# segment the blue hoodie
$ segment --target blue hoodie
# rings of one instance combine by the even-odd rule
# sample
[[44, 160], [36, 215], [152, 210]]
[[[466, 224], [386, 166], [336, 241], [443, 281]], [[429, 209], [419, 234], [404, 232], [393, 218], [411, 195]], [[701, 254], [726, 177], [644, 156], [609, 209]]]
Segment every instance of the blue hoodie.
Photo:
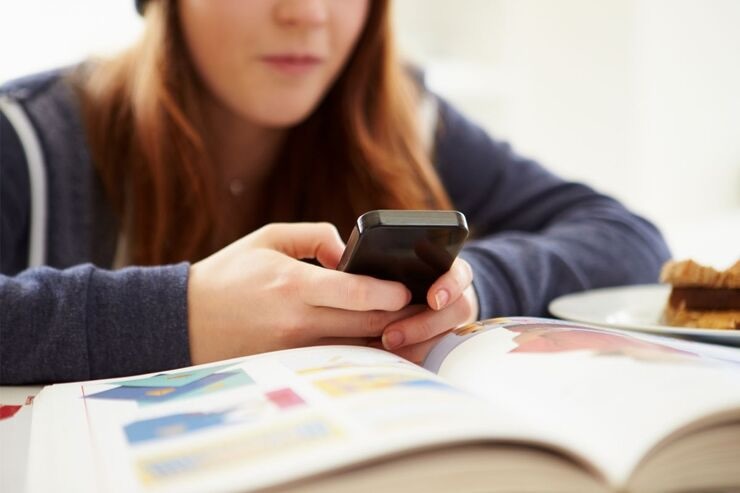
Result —
[[[118, 232], [117, 221], [106, 199], [87, 147], [79, 100], [65, 68], [6, 83], [0, 92], [0, 174], [0, 384], [26, 384], [93, 379], [158, 371], [190, 365], [186, 300], [189, 263], [112, 270]], [[480, 302], [480, 318], [504, 315], [547, 316], [547, 304], [556, 297], [571, 292], [608, 286], [656, 282], [660, 267], [670, 254], [657, 228], [613, 199], [579, 183], [565, 181], [535, 163], [514, 153], [509, 145], [495, 140], [441, 99], [429, 94], [436, 113], [432, 159], [455, 208], [463, 212], [476, 236], [460, 253], [474, 269], [474, 286]], [[20, 109], [32, 129], [43, 156], [42, 166], [29, 157], [28, 136], [8, 107]]]

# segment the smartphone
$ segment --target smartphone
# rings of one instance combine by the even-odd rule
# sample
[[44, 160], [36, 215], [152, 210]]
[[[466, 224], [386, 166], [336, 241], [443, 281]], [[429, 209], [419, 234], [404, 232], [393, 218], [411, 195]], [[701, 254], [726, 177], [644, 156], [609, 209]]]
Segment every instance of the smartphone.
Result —
[[426, 304], [427, 293], [432, 283], [449, 269], [468, 235], [467, 221], [463, 213], [456, 211], [418, 210], [373, 210], [359, 217], [350, 237], [337, 269], [350, 273], [367, 275], [381, 279], [399, 281], [406, 285], [412, 293], [412, 304]]

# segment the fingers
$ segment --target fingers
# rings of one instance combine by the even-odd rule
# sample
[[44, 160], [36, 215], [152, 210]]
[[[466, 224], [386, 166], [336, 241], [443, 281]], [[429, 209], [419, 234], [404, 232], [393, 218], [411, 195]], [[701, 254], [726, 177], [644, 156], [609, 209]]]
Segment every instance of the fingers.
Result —
[[296, 259], [311, 258], [316, 258], [323, 266], [333, 268], [337, 265], [345, 247], [335, 226], [329, 223], [275, 223], [266, 226], [257, 231], [252, 240], [251, 246], [256, 247], [271, 248]]
[[467, 322], [474, 318], [472, 302], [466, 297], [462, 296], [444, 309], [439, 311], [427, 310], [419, 314], [390, 324], [383, 333], [383, 344], [386, 349], [393, 350], [403, 346], [411, 345], [429, 340], [450, 329]]
[[464, 260], [460, 258], [456, 258], [449, 270], [435, 281], [428, 291], [427, 296], [427, 304], [434, 310], [438, 311], [457, 301], [463, 293], [466, 288], [472, 283], [473, 277], [473, 273], [469, 264]]
[[309, 307], [296, 314], [284, 318], [277, 317], [273, 322], [274, 326], [273, 331], [277, 334], [282, 346], [287, 347], [294, 347], [323, 344], [335, 344], [368, 345], [372, 342], [376, 343], [380, 341], [380, 336], [387, 325], [403, 318], [409, 318], [425, 308], [414, 304], [396, 312], [371, 311], [365, 312], [358, 312], [322, 307]]
[[[302, 281], [297, 284], [299, 297], [309, 305], [330, 307], [348, 310], [364, 311], [375, 310], [396, 311], [407, 305], [411, 297], [409, 290], [400, 283], [375, 279], [370, 277], [349, 274], [306, 264], [302, 264], [303, 269], [301, 273]], [[335, 227], [328, 223], [304, 223], [282, 224], [276, 223], [263, 227], [249, 238], [249, 246], [253, 248], [269, 248], [296, 259], [307, 258], [316, 258], [325, 267], [336, 267], [343, 252], [344, 245]]]
[[302, 266], [305, 270], [306, 282], [302, 283], [299, 295], [304, 302], [310, 305], [337, 308], [346, 310], [361, 311], [379, 310], [388, 311], [395, 311], [399, 310], [408, 304], [411, 298], [411, 293], [402, 283], [377, 279], [367, 276], [356, 275], [305, 264]]
[[450, 331], [445, 331], [431, 339], [423, 342], [399, 348], [393, 352], [400, 357], [417, 364], [421, 365], [428, 354], [441, 338], [445, 336]]
[[329, 223], [293, 223], [289, 224], [273, 223], [244, 238], [246, 247], [271, 249], [295, 259], [316, 258], [321, 264], [329, 269], [304, 264], [301, 273], [302, 280], [295, 284], [300, 298], [309, 305], [337, 308], [346, 310], [365, 311], [375, 310], [396, 311], [407, 305], [411, 298], [409, 290], [400, 283], [375, 279], [368, 276], [359, 276], [332, 270], [339, 262], [345, 247], [335, 227]]
[[311, 310], [310, 330], [320, 337], [325, 338], [347, 337], [354, 338], [372, 338], [379, 339], [385, 328], [396, 321], [416, 315], [425, 309], [422, 305], [410, 305], [401, 310], [392, 312], [376, 310], [362, 312], [321, 307], [317, 307]]

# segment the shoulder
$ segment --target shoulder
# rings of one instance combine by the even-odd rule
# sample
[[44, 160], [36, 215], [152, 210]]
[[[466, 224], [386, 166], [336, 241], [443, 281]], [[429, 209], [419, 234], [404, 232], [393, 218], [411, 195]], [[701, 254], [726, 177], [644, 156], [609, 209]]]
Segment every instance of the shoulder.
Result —
[[16, 189], [17, 181], [27, 183], [27, 161], [29, 149], [29, 133], [32, 140], [36, 140], [40, 129], [37, 122], [44, 120], [42, 115], [32, 115], [29, 109], [39, 102], [46, 103], [50, 99], [58, 99], [55, 88], [65, 76], [66, 69], [59, 68], [6, 81], [0, 85], [0, 139], [2, 143], [0, 149], [1, 163], [5, 185], [14, 185], [10, 188]]
[[484, 130], [473, 123], [461, 113], [446, 99], [430, 86], [426, 70], [417, 64], [407, 62], [403, 64], [402, 68], [407, 80], [413, 88], [415, 103], [416, 120], [418, 134], [424, 149], [439, 171], [440, 165], [445, 163], [449, 151], [458, 154], [462, 147], [469, 148], [471, 143], [476, 147], [475, 140], [490, 140]]
[[409, 67], [407, 71], [416, 88], [419, 95], [418, 114], [419, 128], [422, 139], [433, 160], [437, 166], [444, 165], [452, 156], [456, 162], [465, 157], [476, 159], [482, 154], [495, 154], [499, 152], [506, 153], [511, 150], [508, 143], [498, 140], [489, 134], [484, 128], [462, 112], [449, 100], [436, 91], [429, 85], [424, 72], [416, 67]]
[[456, 182], [454, 175], [474, 173], [495, 174], [502, 165], [517, 158], [508, 142], [496, 138], [479, 124], [459, 110], [452, 102], [426, 86], [423, 87], [420, 110], [422, 125], [422, 133], [426, 132], [429, 145], [430, 155], [438, 171], [445, 180], [449, 178]]
[[40, 98], [51, 96], [60, 91], [59, 86], [65, 84], [68, 77], [74, 73], [76, 66], [63, 67], [28, 75], [7, 81], [0, 85], [0, 97], [11, 99], [19, 103], [26, 104]]
[[[59, 265], [60, 237], [71, 232], [79, 237], [81, 228], [85, 225], [84, 213], [94, 173], [88, 150], [80, 97], [77, 87], [79, 65], [53, 70], [9, 81], [0, 86], [0, 126], [2, 130], [2, 145], [0, 149], [0, 161], [3, 176], [2, 189], [4, 193], [2, 217], [4, 222], [9, 216], [9, 203], [15, 204], [18, 210], [26, 210], [25, 226], [16, 220], [19, 233], [22, 226], [30, 229], [28, 244], [30, 250], [39, 252], [33, 259], [45, 260], [50, 264]], [[49, 254], [45, 254], [46, 244], [50, 245]]]
[[2, 165], [4, 172], [14, 169], [24, 170], [28, 161], [34, 159], [33, 153], [45, 155], [53, 151], [49, 144], [59, 141], [69, 142], [70, 132], [78, 131], [80, 118], [78, 95], [72, 86], [72, 77], [78, 66], [70, 66], [47, 71], [11, 80], [0, 85], [0, 125], [2, 125]]
[[[19, 118], [27, 120], [44, 145], [48, 136], [69, 131], [79, 131], [81, 118], [79, 93], [76, 89], [76, 82], [81, 69], [85, 65], [73, 65], [34, 74], [8, 81], [0, 85], [0, 109], [13, 124]], [[19, 115], [12, 119], [12, 113]]]
[[425, 72], [416, 66], [407, 67], [407, 72], [418, 93], [417, 116], [419, 133], [425, 148], [437, 166], [441, 165], [440, 160], [444, 162], [449, 149], [459, 155], [460, 151], [479, 147], [483, 142], [491, 144], [491, 140], [487, 133], [478, 125], [464, 115], [449, 101], [429, 86]]
[[451, 102], [443, 97], [436, 94], [431, 94], [435, 100], [437, 115], [437, 123], [434, 136], [436, 150], [457, 149], [472, 150], [490, 146], [508, 148], [508, 144], [497, 140], [480, 125], [461, 111]]
[[6, 133], [13, 133], [17, 139], [10, 139], [22, 144], [28, 154], [28, 140], [37, 140], [43, 154], [54, 154], [60, 147], [64, 148], [77, 143], [79, 134], [83, 131], [80, 98], [76, 85], [84, 64], [59, 68], [11, 80], [0, 85], [0, 114]]

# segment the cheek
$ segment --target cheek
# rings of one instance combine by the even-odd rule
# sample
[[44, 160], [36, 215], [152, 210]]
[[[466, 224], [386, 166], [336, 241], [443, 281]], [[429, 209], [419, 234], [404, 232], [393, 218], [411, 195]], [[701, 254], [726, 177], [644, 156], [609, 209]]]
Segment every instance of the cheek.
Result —
[[254, 61], [266, 28], [270, 21], [270, 2], [251, 0], [180, 0], [180, 23], [187, 50], [198, 78], [202, 83], [209, 98], [233, 112], [248, 117], [254, 112], [252, 107], [264, 96], [258, 70]]
[[337, 0], [335, 5], [335, 11], [332, 17], [331, 35], [332, 43], [332, 50], [335, 60], [335, 65], [340, 68], [344, 64], [354, 48], [363, 30], [367, 18], [369, 5], [367, 0]]
[[184, 39], [193, 65], [198, 76], [210, 92], [222, 99], [230, 93], [230, 82], [240, 75], [240, 63], [246, 56], [245, 50], [250, 46], [249, 40], [245, 40], [245, 33], [251, 32], [251, 26], [245, 24], [244, 20], [250, 18], [229, 7], [230, 2], [221, 2], [216, 5], [220, 8], [211, 8], [203, 2], [191, 1], [183, 1], [181, 11], [181, 22]]

